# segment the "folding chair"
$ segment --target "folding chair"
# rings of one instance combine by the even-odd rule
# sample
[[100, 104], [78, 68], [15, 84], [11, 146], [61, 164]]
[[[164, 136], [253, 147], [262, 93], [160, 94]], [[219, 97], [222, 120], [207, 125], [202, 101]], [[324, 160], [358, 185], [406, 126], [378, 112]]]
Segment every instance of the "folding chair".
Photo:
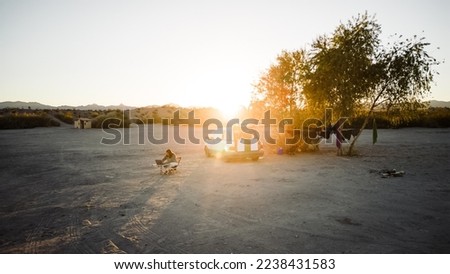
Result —
[[171, 174], [175, 172], [176, 172], [177, 168], [179, 165], [181, 161], [181, 157], [177, 157], [177, 162], [172, 162], [164, 164], [161, 160], [155, 160], [156, 164], [156, 166], [160, 168], [160, 173], [163, 174]]

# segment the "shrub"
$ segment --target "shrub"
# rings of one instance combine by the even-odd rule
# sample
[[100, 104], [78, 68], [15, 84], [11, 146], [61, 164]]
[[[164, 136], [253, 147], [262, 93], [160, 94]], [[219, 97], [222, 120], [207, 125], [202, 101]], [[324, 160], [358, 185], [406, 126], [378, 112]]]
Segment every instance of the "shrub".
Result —
[[13, 113], [15, 114], [11, 113], [0, 117], [0, 129], [20, 129], [40, 127], [45, 127], [60, 126], [60, 124], [49, 117], [44, 113], [40, 114], [29, 114], [25, 113], [21, 114]]

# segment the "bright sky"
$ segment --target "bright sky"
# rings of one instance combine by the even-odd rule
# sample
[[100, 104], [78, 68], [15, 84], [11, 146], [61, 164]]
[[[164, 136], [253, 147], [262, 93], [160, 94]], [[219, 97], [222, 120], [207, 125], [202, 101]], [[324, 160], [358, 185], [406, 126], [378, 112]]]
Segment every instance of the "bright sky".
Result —
[[[35, 101], [52, 105], [83, 105], [94, 103], [105, 105], [122, 104], [134, 106], [174, 103], [183, 106], [212, 106], [222, 108], [232, 108], [240, 104], [247, 105], [253, 89], [252, 85], [283, 49], [292, 50], [307, 46], [319, 35], [332, 33], [340, 22], [346, 22], [353, 16], [366, 11], [371, 15], [375, 14], [385, 37], [397, 32], [409, 36], [423, 34], [431, 44], [429, 53], [440, 60], [450, 57], [449, 16], [450, 0], [408, 1], [379, 0], [375, 1], [356, 0], [348, 1], [306, 1], [298, 0], [248, 1], [230, 0], [214, 1], [202, 0], [184, 1], [180, 0], [140, 1], [132, 0], [78, 1], [0, 0], [0, 101]], [[450, 64], [444, 63], [437, 68], [440, 73], [432, 90], [431, 99], [450, 101]]]

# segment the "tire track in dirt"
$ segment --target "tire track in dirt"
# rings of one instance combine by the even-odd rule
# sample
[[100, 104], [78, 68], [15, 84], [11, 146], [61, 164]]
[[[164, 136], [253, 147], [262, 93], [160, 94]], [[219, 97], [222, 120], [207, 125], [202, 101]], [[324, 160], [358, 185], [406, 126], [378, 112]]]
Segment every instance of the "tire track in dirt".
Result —
[[79, 241], [80, 239], [80, 221], [78, 215], [70, 215], [69, 219], [69, 226], [66, 227], [65, 232], [64, 238], [68, 243], [69, 247], [73, 249], [78, 253], [87, 253], [80, 249]]
[[43, 242], [44, 233], [48, 230], [48, 227], [51, 222], [51, 219], [46, 217], [42, 217], [37, 225], [26, 238], [26, 244], [24, 249], [24, 253], [31, 254], [43, 253], [42, 252], [42, 251], [46, 251], [47, 247]]
[[166, 208], [174, 201], [179, 193], [180, 187], [190, 175], [194, 169], [198, 167], [198, 163], [186, 162], [176, 173], [169, 175], [159, 175], [159, 171], [157, 176], [159, 176], [151, 186], [145, 189], [133, 199], [138, 205], [130, 209], [128, 213], [132, 215], [124, 225], [119, 229], [119, 235], [131, 242], [138, 251], [142, 252], [149, 249], [155, 252], [166, 253], [172, 252], [183, 253], [187, 253], [183, 249], [175, 247], [171, 251], [164, 246], [164, 242], [168, 239], [151, 229], [161, 216]]
[[90, 242], [83, 238], [83, 231], [87, 231], [91, 230], [93, 225], [89, 220], [85, 220], [81, 221], [80, 215], [70, 215], [70, 225], [66, 229], [65, 240], [69, 243], [64, 252], [67, 252], [79, 254], [89, 254], [96, 253], [95, 249], [91, 248]]
[[[66, 238], [69, 243], [66, 250], [78, 253], [141, 253], [148, 248], [160, 253], [167, 253], [171, 251], [164, 247], [166, 238], [152, 230], [152, 226], [157, 222], [166, 207], [172, 203], [179, 191], [179, 187], [190, 173], [188, 163], [185, 168], [171, 175], [165, 175], [155, 174], [150, 178], [133, 185], [141, 186], [140, 190], [131, 188], [125, 192], [121, 191], [122, 186], [113, 191], [122, 195], [115, 195], [113, 202], [111, 198], [111, 188], [96, 191], [84, 204], [81, 208], [84, 222], [80, 223], [80, 215], [72, 216], [71, 225], [66, 228]], [[187, 253], [181, 249], [175, 249], [179, 253]], [[109, 201], [105, 199], [108, 195]]]

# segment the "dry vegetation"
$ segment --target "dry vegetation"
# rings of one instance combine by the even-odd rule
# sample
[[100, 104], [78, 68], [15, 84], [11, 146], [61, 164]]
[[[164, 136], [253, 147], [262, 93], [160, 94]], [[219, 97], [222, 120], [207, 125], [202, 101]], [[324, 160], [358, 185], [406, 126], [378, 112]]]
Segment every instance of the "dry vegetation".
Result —
[[[64, 125], [73, 125], [74, 120], [80, 117], [93, 119], [93, 127], [98, 128], [107, 127], [111, 122], [123, 121], [126, 128], [132, 123], [137, 124], [170, 124], [175, 112], [179, 111], [181, 117], [187, 117], [190, 111], [194, 111], [196, 118], [200, 119], [201, 125], [206, 119], [215, 118], [224, 121], [224, 119], [218, 110], [211, 108], [183, 108], [171, 105], [165, 105], [163, 106], [157, 106], [138, 108], [129, 111], [115, 110], [78, 110], [74, 109], [66, 110], [43, 110], [21, 109], [4, 109], [0, 110], [0, 129], [17, 129], [41, 127], [52, 127]], [[377, 121], [378, 128], [395, 128], [416, 127], [441, 128], [450, 127], [450, 108], [442, 107], [430, 107], [430, 108], [414, 111], [408, 113], [391, 111], [392, 112], [380, 111], [375, 113], [374, 117]], [[365, 116], [357, 116], [351, 120], [349, 126], [356, 127], [360, 126], [363, 122]], [[240, 119], [252, 117], [251, 111], [243, 111], [239, 116]], [[371, 128], [370, 123], [366, 128]]]

